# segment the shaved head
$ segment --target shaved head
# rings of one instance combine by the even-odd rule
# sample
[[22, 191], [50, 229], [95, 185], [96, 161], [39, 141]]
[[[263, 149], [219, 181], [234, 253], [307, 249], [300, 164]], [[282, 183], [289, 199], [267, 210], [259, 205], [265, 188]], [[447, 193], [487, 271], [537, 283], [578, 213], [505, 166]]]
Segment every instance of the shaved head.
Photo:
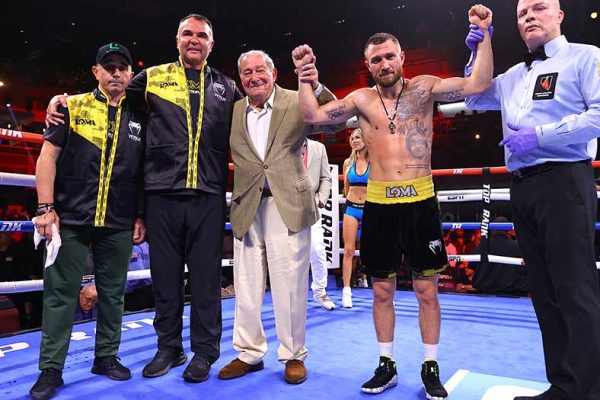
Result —
[[517, 21], [519, 30], [522, 38], [530, 51], [535, 51], [550, 41], [561, 35], [561, 24], [564, 18], [564, 13], [560, 8], [560, 4], [559, 0], [519, 0], [517, 6]]

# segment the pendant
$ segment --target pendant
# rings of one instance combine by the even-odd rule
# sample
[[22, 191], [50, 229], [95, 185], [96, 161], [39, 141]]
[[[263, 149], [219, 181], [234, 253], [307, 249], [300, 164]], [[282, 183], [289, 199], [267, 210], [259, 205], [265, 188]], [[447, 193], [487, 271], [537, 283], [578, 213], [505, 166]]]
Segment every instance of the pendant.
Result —
[[393, 121], [390, 121], [389, 125], [388, 126], [390, 130], [390, 134], [394, 134], [396, 129], [396, 127]]

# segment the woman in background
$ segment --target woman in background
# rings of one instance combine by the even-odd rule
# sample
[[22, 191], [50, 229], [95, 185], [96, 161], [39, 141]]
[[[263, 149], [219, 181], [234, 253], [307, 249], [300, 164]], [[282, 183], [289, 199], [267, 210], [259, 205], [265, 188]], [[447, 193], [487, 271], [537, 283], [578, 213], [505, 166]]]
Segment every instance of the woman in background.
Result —
[[[348, 308], [352, 307], [352, 294], [350, 285], [355, 266], [354, 260], [354, 256], [357, 240], [360, 236], [359, 226], [362, 219], [363, 208], [367, 193], [367, 185], [370, 166], [366, 146], [360, 129], [356, 129], [351, 133], [349, 141], [352, 151], [348, 159], [345, 160], [343, 165], [344, 177], [344, 196], [346, 200], [346, 206], [343, 218], [343, 230], [344, 251], [342, 267], [343, 286], [342, 299], [342, 306]], [[366, 283], [366, 277], [362, 280]]]

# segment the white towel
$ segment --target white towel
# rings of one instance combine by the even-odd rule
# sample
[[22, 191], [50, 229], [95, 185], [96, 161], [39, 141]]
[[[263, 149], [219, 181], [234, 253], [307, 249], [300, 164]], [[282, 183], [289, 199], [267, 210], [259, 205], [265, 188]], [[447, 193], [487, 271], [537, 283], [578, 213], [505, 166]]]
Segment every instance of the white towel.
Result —
[[[61, 238], [57, 228], [56, 224], [52, 223], [52, 236], [50, 241], [46, 241], [46, 258], [44, 268], [46, 268], [53, 264], [56, 259], [59, 250], [62, 244]], [[35, 222], [37, 217], [35, 217], [31, 220], [34, 224], [34, 245], [36, 249], [41, 241], [45, 239], [42, 235], [39, 234], [35, 228]]]

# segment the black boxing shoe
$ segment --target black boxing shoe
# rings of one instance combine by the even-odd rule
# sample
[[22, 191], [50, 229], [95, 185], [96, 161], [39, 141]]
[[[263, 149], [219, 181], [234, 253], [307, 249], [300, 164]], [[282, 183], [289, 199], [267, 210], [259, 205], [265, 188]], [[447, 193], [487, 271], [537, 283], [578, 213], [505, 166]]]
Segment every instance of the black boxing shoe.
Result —
[[421, 374], [423, 385], [425, 389], [427, 399], [432, 400], [442, 400], [447, 398], [448, 394], [441, 382], [439, 376], [439, 367], [437, 361], [433, 360], [426, 360], [422, 365]]
[[143, 377], [154, 378], [167, 374], [172, 367], [180, 366], [185, 363], [187, 359], [186, 354], [181, 350], [175, 350], [159, 349], [150, 363], [145, 366], [142, 372]]
[[372, 394], [378, 394], [389, 388], [397, 385], [398, 379], [396, 369], [396, 363], [390, 357], [380, 356], [379, 364], [378, 368], [374, 372], [374, 376], [368, 381], [363, 384], [361, 388], [362, 392]]

